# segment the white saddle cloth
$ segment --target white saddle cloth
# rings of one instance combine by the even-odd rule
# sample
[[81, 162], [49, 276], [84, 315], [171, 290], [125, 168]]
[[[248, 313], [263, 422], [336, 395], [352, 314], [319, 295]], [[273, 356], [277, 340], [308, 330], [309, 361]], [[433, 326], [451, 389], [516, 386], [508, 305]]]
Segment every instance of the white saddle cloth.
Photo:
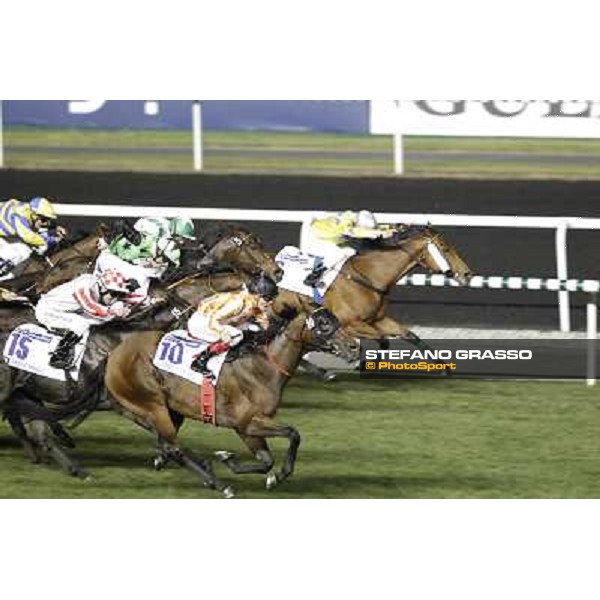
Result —
[[320, 258], [303, 252], [295, 246], [286, 246], [279, 252], [275, 258], [276, 263], [283, 269], [284, 275], [278, 284], [279, 288], [302, 294], [320, 302], [322, 298], [339, 274], [346, 261], [354, 255], [355, 251], [350, 249], [322, 275], [316, 289], [305, 284], [304, 281], [311, 272], [315, 264]]
[[[206, 349], [209, 344], [204, 341], [190, 338], [186, 330], [178, 330], [168, 333], [163, 336], [158, 346], [152, 363], [159, 369], [181, 377], [201, 386], [203, 379], [202, 374], [191, 369], [191, 364], [195, 357]], [[213, 381], [216, 386], [224, 362], [228, 353], [224, 353], [211, 357], [208, 363], [208, 368], [213, 374]]]
[[[65, 381], [66, 379], [64, 370], [52, 368], [49, 364], [50, 356], [57, 347], [61, 337], [51, 333], [47, 330], [35, 324], [24, 324], [12, 331], [5, 344], [3, 352], [4, 361], [11, 367], [56, 380]], [[75, 348], [75, 366], [69, 372], [72, 379], [77, 381], [89, 334], [86, 334]]]

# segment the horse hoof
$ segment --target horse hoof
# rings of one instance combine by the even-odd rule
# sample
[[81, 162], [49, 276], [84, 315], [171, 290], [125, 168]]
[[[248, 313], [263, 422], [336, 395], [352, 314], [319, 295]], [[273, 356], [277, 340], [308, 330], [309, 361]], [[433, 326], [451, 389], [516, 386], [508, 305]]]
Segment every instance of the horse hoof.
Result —
[[276, 474], [272, 473], [267, 476], [266, 483], [266, 489], [268, 490], [272, 490], [277, 484], [277, 478]]
[[95, 482], [95, 478], [92, 474], [86, 473], [81, 473], [79, 477], [81, 478], [84, 483], [89, 484], [93, 483]]
[[337, 374], [335, 372], [331, 371], [326, 371], [323, 376], [322, 378], [324, 382], [329, 382], [334, 380], [337, 378]]
[[214, 454], [216, 458], [222, 462], [225, 462], [229, 460], [234, 457], [235, 454], [233, 452], [225, 451], [215, 451]]
[[153, 459], [153, 466], [154, 470], [159, 471], [165, 468], [167, 464], [167, 460], [162, 456], [158, 456]]
[[232, 487], [228, 486], [221, 491], [226, 499], [230, 499], [235, 497], [235, 493]]
[[69, 468], [69, 474], [73, 477], [77, 478], [83, 481], [86, 481], [92, 475], [76, 466], [74, 467]]

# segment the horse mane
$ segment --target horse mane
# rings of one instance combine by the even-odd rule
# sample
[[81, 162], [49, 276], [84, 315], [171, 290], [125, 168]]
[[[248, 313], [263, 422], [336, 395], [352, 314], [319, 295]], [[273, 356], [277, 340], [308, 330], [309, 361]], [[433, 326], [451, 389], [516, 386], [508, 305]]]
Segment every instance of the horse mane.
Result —
[[403, 224], [398, 225], [392, 236], [388, 238], [377, 238], [373, 239], [367, 238], [356, 238], [348, 236], [344, 236], [344, 245], [353, 248], [359, 254], [376, 250], [381, 251], [390, 250], [394, 250], [414, 237], [430, 229], [430, 225], [408, 225]]
[[198, 237], [207, 249], [211, 249], [223, 239], [236, 235], [248, 235], [258, 239], [256, 235], [246, 228], [234, 223], [230, 223], [219, 221], [204, 223]]
[[283, 332], [283, 331], [298, 314], [294, 309], [287, 308], [279, 314], [271, 316], [268, 329], [254, 332], [250, 331], [245, 331], [243, 341], [229, 351], [225, 362], [231, 362], [252, 354], [264, 352], [264, 347]]
[[246, 228], [236, 224], [218, 221], [205, 223], [197, 236], [197, 241], [182, 246], [182, 259], [180, 268], [167, 271], [161, 280], [169, 284], [184, 278], [192, 276], [200, 276], [224, 274], [234, 274], [239, 271], [232, 266], [225, 263], [215, 264], [201, 264], [204, 255], [217, 245], [221, 240], [235, 236], [252, 236], [256, 241], [261, 241], [255, 234]]
[[237, 272], [233, 267], [225, 263], [215, 264], [200, 264], [201, 259], [194, 260], [190, 255], [183, 262], [181, 266], [177, 268], [169, 268], [165, 273], [161, 279], [161, 283], [168, 285], [172, 284], [187, 278], [227, 274], [236, 274]]

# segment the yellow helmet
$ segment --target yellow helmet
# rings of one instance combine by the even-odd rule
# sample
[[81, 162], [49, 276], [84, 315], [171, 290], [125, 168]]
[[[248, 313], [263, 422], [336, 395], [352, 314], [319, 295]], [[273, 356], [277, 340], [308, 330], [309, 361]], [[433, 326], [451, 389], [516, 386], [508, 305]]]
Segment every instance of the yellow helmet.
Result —
[[50, 220], [56, 220], [57, 216], [54, 208], [51, 202], [47, 198], [41, 197], [32, 198], [29, 204], [31, 210], [35, 215], [43, 217]]
[[352, 210], [348, 210], [338, 215], [338, 223], [348, 226], [352, 226], [356, 224], [356, 215]]

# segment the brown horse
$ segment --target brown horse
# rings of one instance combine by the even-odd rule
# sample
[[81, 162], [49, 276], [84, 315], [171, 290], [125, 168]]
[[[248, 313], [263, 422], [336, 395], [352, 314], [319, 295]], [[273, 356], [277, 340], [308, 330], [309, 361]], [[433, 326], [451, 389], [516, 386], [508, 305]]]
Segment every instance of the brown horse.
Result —
[[[198, 244], [184, 248], [183, 255], [184, 260], [183, 269], [190, 273], [196, 273], [206, 267], [217, 265], [221, 268], [235, 269], [253, 275], [263, 271], [277, 282], [281, 276], [281, 268], [265, 253], [262, 241], [255, 235], [244, 228], [223, 223], [216, 223], [207, 229], [205, 237]], [[99, 241], [108, 234], [108, 228], [101, 224], [94, 233], [71, 245], [55, 252], [47, 260], [34, 254], [19, 271], [17, 277], [2, 283], [2, 287], [10, 293], [3, 296], [0, 287], [0, 301], [12, 299], [10, 294], [24, 295], [30, 299], [35, 300], [42, 294], [90, 270], [99, 252]], [[174, 271], [170, 276], [171, 281], [181, 278], [180, 272]]]
[[[28, 297], [34, 300], [42, 294], [59, 285], [72, 279], [88, 270], [99, 252], [99, 240], [106, 234], [107, 229], [104, 225], [100, 225], [95, 232], [69, 245], [65, 241], [61, 242], [61, 247], [47, 257], [38, 256], [34, 254], [21, 266], [17, 267], [15, 277], [5, 281], [0, 284], [9, 294], [4, 295], [10, 300], [10, 293]], [[0, 289], [0, 301], [3, 298]]]
[[[85, 473], [61, 447], [67, 436], [58, 422], [86, 411], [90, 402], [97, 404], [101, 390], [101, 364], [108, 354], [126, 337], [142, 329], [156, 329], [162, 324], [165, 328], [183, 316], [183, 311], [172, 314], [167, 306], [159, 302], [154, 304], [150, 310], [125, 323], [112, 323], [91, 331], [78, 382], [60, 382], [9, 367], [0, 356], [0, 408], [29, 454], [39, 461], [45, 455], [50, 455], [70, 474], [81, 476]], [[244, 230], [230, 228], [215, 245], [211, 257], [217, 260], [226, 260], [229, 264], [253, 273], [264, 271], [278, 278], [280, 269], [267, 252], [260, 244], [260, 240]], [[3, 347], [14, 328], [23, 323], [36, 322], [30, 305], [20, 306], [7, 305], [0, 308], [0, 346]], [[187, 276], [178, 284], [172, 284], [172, 289], [167, 291], [167, 300], [192, 308], [187, 299], [196, 291], [203, 290], [208, 295], [213, 292], [199, 277]], [[240, 275], [230, 274], [233, 284], [239, 284]], [[24, 421], [28, 421], [28, 427], [23, 426]], [[227, 279], [224, 274], [220, 279]]]
[[[272, 488], [292, 474], [300, 441], [300, 435], [294, 427], [277, 423], [275, 417], [285, 385], [296, 369], [303, 354], [312, 349], [334, 353], [350, 362], [358, 359], [358, 346], [356, 340], [344, 332], [333, 315], [325, 309], [320, 309], [311, 315], [301, 312], [290, 321], [285, 322], [264, 349], [225, 363], [217, 383], [215, 417], [217, 426], [234, 429], [255, 457], [257, 462], [242, 462], [233, 452], [219, 451], [216, 456], [235, 473], [269, 473], [275, 464], [266, 440], [272, 437], [285, 437], [289, 444], [285, 460], [279, 471], [270, 473], [267, 478], [267, 489]], [[197, 460], [177, 444], [177, 432], [184, 418], [202, 420], [199, 405], [199, 389], [197, 385], [175, 375], [158, 370], [152, 363], [163, 332], [144, 332], [129, 337], [112, 352], [107, 362], [105, 377], [105, 384], [118, 412], [157, 434], [164, 460], [171, 459], [194, 470], [208, 487], [222, 491], [229, 498], [234, 492], [215, 478], [209, 463]]]
[[[421, 266], [435, 273], [445, 272], [460, 284], [465, 285], [471, 277], [471, 270], [445, 235], [428, 227], [411, 227], [397, 236], [392, 245], [359, 252], [345, 263], [338, 276], [325, 294], [323, 306], [331, 311], [339, 320], [342, 326], [357, 337], [372, 339], [398, 337], [409, 340], [418, 338], [403, 325], [386, 314], [387, 299], [392, 288], [400, 278], [417, 266]], [[277, 313], [285, 308], [304, 309], [313, 302], [309, 297], [281, 290], [273, 305]]]

